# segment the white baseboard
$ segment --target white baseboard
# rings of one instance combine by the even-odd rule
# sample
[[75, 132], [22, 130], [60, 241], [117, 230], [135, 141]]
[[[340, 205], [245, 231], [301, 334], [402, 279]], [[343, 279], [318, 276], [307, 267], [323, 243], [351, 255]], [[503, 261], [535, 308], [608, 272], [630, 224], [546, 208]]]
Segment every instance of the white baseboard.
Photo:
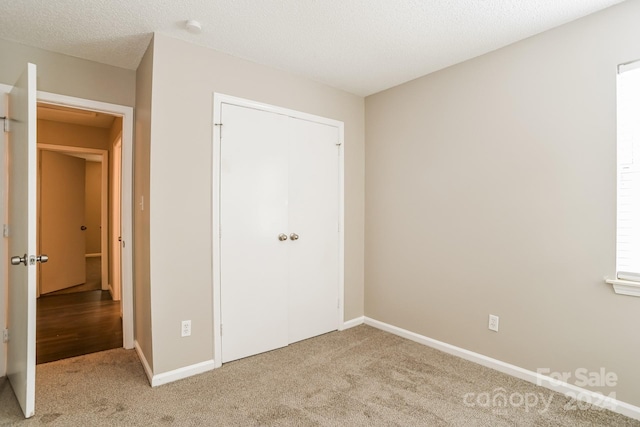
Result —
[[150, 384], [153, 385], [153, 372], [146, 359], [142, 350], [139, 345], [138, 341], [136, 339], [134, 342], [134, 347], [137, 354], [143, 366], [146, 375], [148, 379]]
[[373, 327], [461, 358], [524, 380], [577, 399], [601, 407], [640, 421], [640, 407], [635, 406], [609, 397], [605, 397], [600, 394], [517, 366], [477, 353], [436, 340], [368, 317], [364, 317], [364, 323]]
[[152, 387], [155, 387], [182, 379], [209, 371], [214, 369], [214, 360], [212, 359], [199, 363], [163, 373], [154, 375], [151, 382]]
[[154, 375], [136, 339], [134, 347], [143, 366], [146, 375], [152, 388], [155, 387], [182, 379], [212, 370], [214, 367], [214, 361], [210, 360], [163, 373]]
[[352, 328], [360, 325], [364, 323], [365, 319], [364, 315], [344, 322], [339, 330], [344, 330]]

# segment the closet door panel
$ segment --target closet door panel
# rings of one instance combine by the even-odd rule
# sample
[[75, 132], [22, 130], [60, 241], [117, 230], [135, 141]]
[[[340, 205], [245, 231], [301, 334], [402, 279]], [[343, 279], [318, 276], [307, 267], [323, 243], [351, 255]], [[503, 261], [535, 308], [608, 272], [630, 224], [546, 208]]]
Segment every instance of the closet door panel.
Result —
[[289, 241], [280, 241], [277, 235], [288, 232], [288, 170], [289, 166], [287, 117], [253, 109], [224, 104], [222, 110], [220, 214], [221, 228], [221, 273], [222, 362], [227, 362], [288, 345], [288, 261]]
[[338, 237], [339, 203], [339, 132], [336, 127], [298, 119], [290, 119], [289, 168], [289, 233], [300, 237], [296, 240], [289, 240], [290, 249], [289, 306], [289, 343], [294, 342], [336, 330], [338, 326], [338, 269], [339, 241]]

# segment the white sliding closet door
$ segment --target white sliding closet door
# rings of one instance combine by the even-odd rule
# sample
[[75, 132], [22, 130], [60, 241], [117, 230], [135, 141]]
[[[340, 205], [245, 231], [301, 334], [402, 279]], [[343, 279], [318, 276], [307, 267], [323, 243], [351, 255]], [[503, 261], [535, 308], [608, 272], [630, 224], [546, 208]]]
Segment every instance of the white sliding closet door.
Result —
[[222, 109], [223, 131], [221, 141], [221, 187], [220, 191], [221, 209], [221, 272], [222, 363], [288, 345], [288, 245], [278, 240], [278, 234], [287, 232], [288, 212], [288, 138], [284, 134], [288, 117], [252, 109], [225, 104]]
[[223, 363], [285, 346], [291, 343], [338, 329], [339, 265], [339, 141], [340, 135], [337, 127], [246, 107], [222, 104], [221, 116], [220, 215], [221, 234], [220, 245], [221, 342]]

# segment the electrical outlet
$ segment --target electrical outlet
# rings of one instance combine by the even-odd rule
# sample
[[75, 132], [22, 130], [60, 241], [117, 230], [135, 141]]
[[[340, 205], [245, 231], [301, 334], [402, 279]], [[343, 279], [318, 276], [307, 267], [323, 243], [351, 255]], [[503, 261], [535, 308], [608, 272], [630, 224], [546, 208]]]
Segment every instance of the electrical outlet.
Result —
[[183, 320], [181, 326], [181, 336], [183, 337], [187, 337], [191, 335], [191, 320]]
[[7, 343], [9, 340], [9, 331], [8, 329], [4, 329], [2, 335], [2, 341], [3, 343]]
[[490, 314], [489, 317], [489, 319], [488, 328], [493, 331], [498, 332], [499, 328], [499, 316], [494, 315]]

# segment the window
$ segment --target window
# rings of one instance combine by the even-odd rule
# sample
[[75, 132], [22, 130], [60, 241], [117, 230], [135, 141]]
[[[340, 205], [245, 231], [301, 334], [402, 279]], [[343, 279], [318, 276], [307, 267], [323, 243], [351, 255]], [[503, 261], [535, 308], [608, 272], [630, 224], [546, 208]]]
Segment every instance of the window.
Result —
[[618, 70], [617, 85], [617, 229], [616, 260], [617, 280], [640, 282], [640, 60], [629, 64], [620, 65]]

